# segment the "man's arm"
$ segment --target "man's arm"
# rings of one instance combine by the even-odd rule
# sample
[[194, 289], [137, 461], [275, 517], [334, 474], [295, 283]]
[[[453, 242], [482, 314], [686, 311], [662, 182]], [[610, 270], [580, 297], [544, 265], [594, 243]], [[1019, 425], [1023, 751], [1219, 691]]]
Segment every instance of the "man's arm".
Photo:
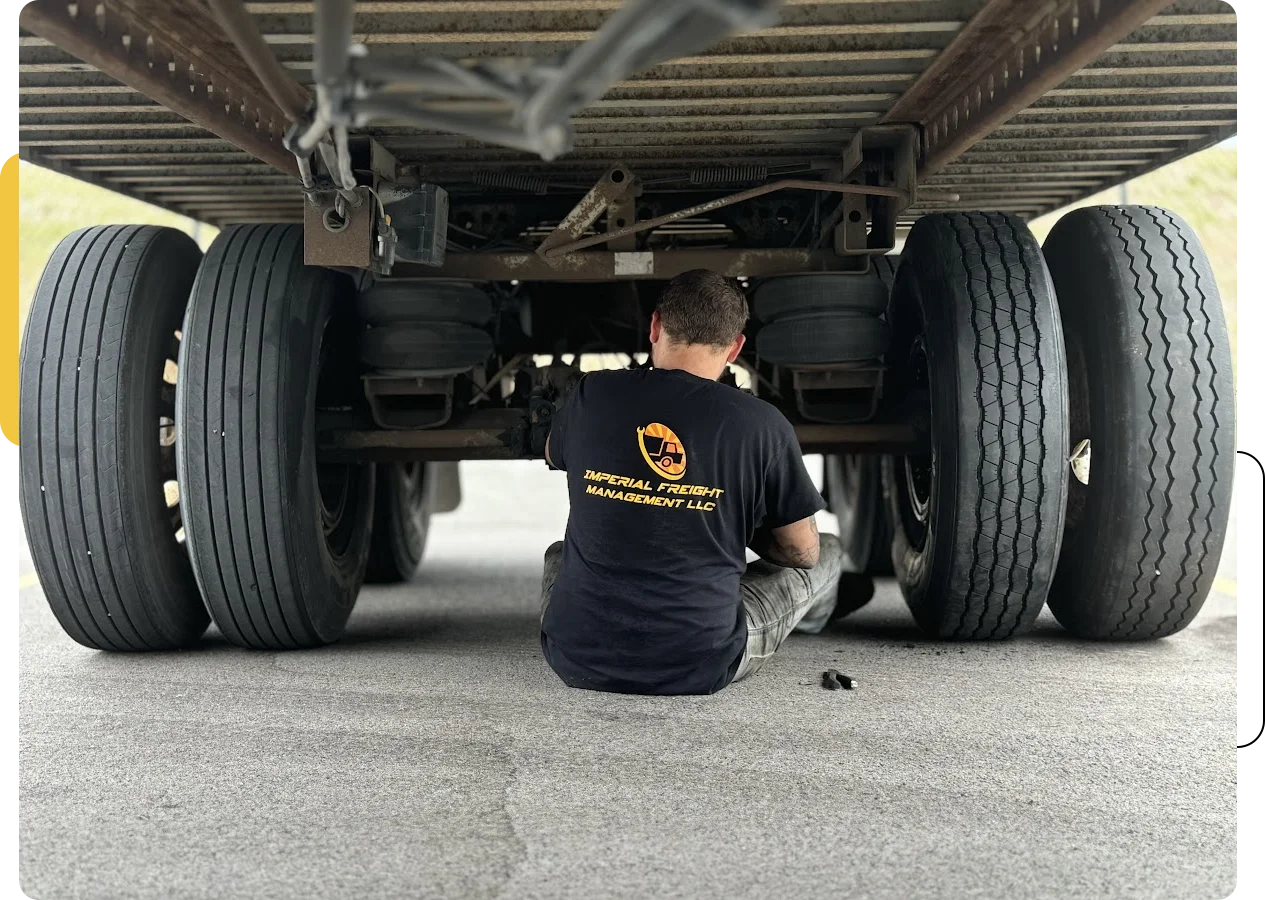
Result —
[[815, 517], [811, 516], [781, 527], [757, 529], [749, 546], [762, 558], [779, 566], [806, 569], [812, 569], [819, 561], [820, 543]]
[[568, 443], [566, 435], [583, 399], [584, 387], [590, 378], [586, 373], [558, 395], [553, 402], [553, 412], [548, 418], [549, 431], [544, 442], [544, 457], [549, 466], [558, 470], [566, 471], [568, 465], [566, 460]]

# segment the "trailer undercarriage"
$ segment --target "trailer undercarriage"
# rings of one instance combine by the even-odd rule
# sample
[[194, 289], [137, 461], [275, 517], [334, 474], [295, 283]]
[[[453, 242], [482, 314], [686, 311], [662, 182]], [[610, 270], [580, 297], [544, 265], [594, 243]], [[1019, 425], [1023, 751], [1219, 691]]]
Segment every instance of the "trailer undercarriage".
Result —
[[[1223, 538], [1233, 454], [1233, 392], [1223, 314], [1206, 256], [1188, 225], [1163, 209], [1105, 206], [1068, 215], [1042, 250], [1024, 222], [1229, 138], [1236, 132], [1236, 19], [1219, 0], [615, 0], [111, 0], [93, 5], [35, 0], [21, 12], [21, 158], [224, 229], [194, 272], [163, 260], [196, 258], [187, 241], [160, 230], [88, 229], [64, 240], [41, 281], [23, 354], [24, 501], [36, 564], [74, 575], [49, 597], [69, 633], [90, 646], [126, 649], [183, 645], [207, 626], [203, 602], [231, 640], [256, 647], [301, 647], [336, 639], [366, 571], [407, 579], [417, 568], [439, 484], [456, 460], [542, 456], [552, 412], [587, 369], [646, 365], [649, 317], [668, 279], [704, 267], [734, 279], [750, 298], [749, 342], [725, 380], [770, 402], [793, 422], [803, 450], [827, 454], [827, 492], [858, 570], [894, 570], [922, 628], [948, 638], [1000, 638], [1023, 632], [1046, 602], [1073, 632], [1101, 640], [1164, 637], [1186, 626], [1206, 596]], [[142, 571], [117, 563], [140, 597], [102, 580], [113, 516], [147, 523], [146, 540], [164, 546]], [[162, 422], [159, 447], [101, 459], [90, 446], [132, 446], [113, 430]], [[119, 327], [128, 354], [97, 356], [82, 375], [83, 347]], [[81, 462], [91, 457], [100, 486], [95, 500], [80, 497]], [[1104, 596], [1086, 600], [1082, 573], [1095, 572]], [[157, 332], [135, 323], [140, 311], [166, 316]], [[164, 377], [128, 381], [139, 359]], [[98, 557], [86, 562], [72, 548], [96, 542]], [[77, 498], [98, 527], [69, 515]], [[1131, 528], [1103, 524], [1128, 509]], [[101, 496], [132, 497], [114, 509]]]

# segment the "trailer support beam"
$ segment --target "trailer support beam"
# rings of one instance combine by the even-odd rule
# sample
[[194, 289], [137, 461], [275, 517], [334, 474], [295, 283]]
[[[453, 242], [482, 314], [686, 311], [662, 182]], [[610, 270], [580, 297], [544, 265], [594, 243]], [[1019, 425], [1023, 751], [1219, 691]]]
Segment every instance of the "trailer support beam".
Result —
[[968, 23], [884, 116], [883, 122], [915, 122], [923, 125], [925, 154], [919, 168], [920, 181], [932, 176], [1070, 76], [1100, 56], [1133, 30], [1170, 4], [1170, 0], [1059, 0], [1045, 5], [1046, 13], [1035, 16], [1032, 0], [993, 0]]
[[865, 272], [869, 266], [867, 256], [841, 257], [827, 250], [715, 248], [618, 252], [588, 251], [570, 253], [547, 262], [534, 252], [447, 253], [443, 266], [433, 268], [400, 262], [392, 270], [393, 276], [405, 278], [436, 278], [487, 281], [588, 282], [620, 280], [669, 280], [690, 269], [709, 268], [729, 278], [743, 276], [753, 278], [812, 271]]
[[194, 0], [165, 0], [158, 2], [112, 0], [99, 4], [70, 4], [60, 0], [34, 0], [19, 13], [21, 26], [282, 172], [297, 176], [297, 162], [281, 143], [288, 120], [270, 100], [232, 43], [227, 39], [207, 8]]

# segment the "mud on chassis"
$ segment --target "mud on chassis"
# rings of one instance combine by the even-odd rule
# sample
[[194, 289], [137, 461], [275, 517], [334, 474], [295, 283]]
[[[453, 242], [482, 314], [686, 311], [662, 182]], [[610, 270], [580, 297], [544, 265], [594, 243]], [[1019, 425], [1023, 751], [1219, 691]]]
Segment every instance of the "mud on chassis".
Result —
[[[1214, 280], [1196, 236], [1166, 211], [1127, 206], [1082, 210], [1065, 217], [1041, 249], [1018, 217], [992, 212], [924, 215], [911, 230], [898, 262], [892, 256], [897, 218], [914, 201], [921, 132], [901, 126], [863, 130], [837, 158], [735, 194], [689, 199], [688, 185], [643, 182], [633, 167], [617, 164], [573, 206], [547, 197], [495, 206], [404, 180], [382, 148], [348, 133], [357, 111], [324, 103], [293, 134], [315, 138], [301, 171], [307, 196], [304, 224], [228, 227], [205, 254], [173, 230], [122, 225], [79, 231], [57, 247], [38, 289], [23, 342], [21, 496], [29, 543], [49, 602], [67, 633], [86, 646], [117, 650], [168, 649], [193, 644], [213, 619], [226, 638], [248, 647], [279, 649], [328, 643], [340, 636], [363, 579], [408, 579], [419, 566], [429, 513], [453, 505], [444, 462], [540, 455], [552, 410], [574, 384], [586, 354], [644, 354], [647, 316], [666, 279], [692, 267], [714, 268], [747, 284], [754, 316], [741, 381], [792, 419], [805, 451], [827, 453], [827, 491], [855, 568], [892, 569], [920, 626], [935, 637], [1006, 638], [1029, 628], [1044, 602], [1073, 633], [1095, 639], [1163, 638], [1190, 623], [1209, 591], [1225, 531], [1233, 461], [1233, 399], [1228, 342]], [[743, 246], [712, 248], [672, 228], [701, 214], [719, 216]], [[536, 152], [551, 153], [566, 103], [520, 135]], [[454, 240], [511, 241], [512, 247], [443, 256], [450, 223]], [[513, 84], [525, 106], [550, 84]]]

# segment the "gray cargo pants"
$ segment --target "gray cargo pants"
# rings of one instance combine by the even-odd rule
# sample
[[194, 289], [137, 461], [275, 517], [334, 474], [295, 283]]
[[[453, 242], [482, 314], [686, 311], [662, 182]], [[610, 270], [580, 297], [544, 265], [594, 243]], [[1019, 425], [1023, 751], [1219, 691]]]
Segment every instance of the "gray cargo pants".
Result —
[[[820, 537], [820, 557], [817, 566], [808, 570], [783, 567], [761, 560], [749, 563], [740, 581], [740, 592], [747, 619], [748, 635], [743, 657], [733, 680], [737, 681], [759, 670], [793, 630], [816, 634], [823, 629], [835, 609], [844, 554], [836, 536], [823, 533]], [[557, 541], [545, 552], [542, 584], [541, 615], [542, 620], [561, 566], [563, 543]]]

